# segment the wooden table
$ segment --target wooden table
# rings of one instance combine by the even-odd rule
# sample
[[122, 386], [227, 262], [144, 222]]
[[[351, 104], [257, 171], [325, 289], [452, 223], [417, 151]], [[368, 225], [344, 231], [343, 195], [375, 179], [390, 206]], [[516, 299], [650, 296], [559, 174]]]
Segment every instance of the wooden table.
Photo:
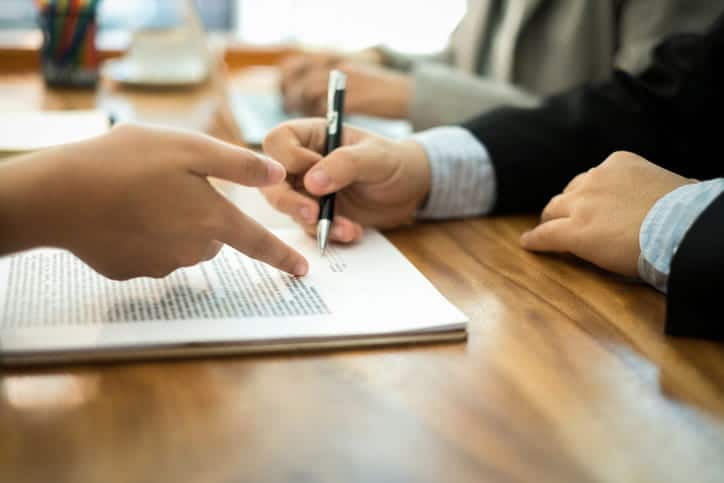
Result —
[[[468, 343], [342, 352], [0, 371], [0, 482], [235, 482], [239, 481], [348, 482], [451, 482], [474, 481], [527, 482], [724, 482], [724, 345], [663, 336], [664, 298], [649, 287], [624, 281], [570, 258], [532, 255], [518, 248], [519, 233], [535, 224], [535, 217], [507, 217], [420, 225], [388, 233], [390, 240], [453, 302], [470, 317]], [[77, 108], [112, 103], [130, 108], [137, 118], [207, 130], [233, 142], [239, 138], [223, 92], [229, 81], [240, 86], [255, 85], [244, 72], [218, 76], [200, 88], [167, 92], [126, 90], [105, 82], [96, 93], [46, 91], [37, 75], [0, 76], [0, 108], [17, 103], [38, 108]], [[229, 194], [271, 225], [289, 223], [264, 205], [253, 191], [232, 189]]]

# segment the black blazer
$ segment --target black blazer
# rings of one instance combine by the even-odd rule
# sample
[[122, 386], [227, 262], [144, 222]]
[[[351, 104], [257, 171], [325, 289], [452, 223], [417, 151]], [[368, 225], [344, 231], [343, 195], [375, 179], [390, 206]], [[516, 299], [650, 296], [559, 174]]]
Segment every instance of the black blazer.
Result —
[[[502, 108], [463, 124], [488, 148], [495, 169], [498, 191], [495, 211], [499, 213], [538, 211], [576, 175], [600, 163], [611, 153], [618, 150], [632, 151], [665, 168], [685, 176], [702, 180], [724, 176], [724, 15], [721, 15], [707, 35], [677, 35], [668, 39], [655, 50], [652, 65], [641, 75], [634, 77], [618, 71], [605, 83], [577, 88], [549, 99], [541, 107], [533, 109]], [[666, 332], [673, 335], [724, 339], [724, 316], [717, 295], [724, 291], [724, 196], [720, 196], [697, 220], [686, 235], [673, 259], [668, 286]]]

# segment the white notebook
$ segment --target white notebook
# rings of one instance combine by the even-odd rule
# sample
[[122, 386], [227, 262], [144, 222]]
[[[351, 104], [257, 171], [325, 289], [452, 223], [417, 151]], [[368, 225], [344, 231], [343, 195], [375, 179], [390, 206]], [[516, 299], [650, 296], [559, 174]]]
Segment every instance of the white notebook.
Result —
[[109, 115], [102, 110], [70, 110], [66, 111], [26, 111], [0, 112], [0, 158], [87, 139], [102, 134], [108, 130], [110, 126]]
[[376, 231], [368, 231], [362, 242], [351, 246], [332, 245], [322, 258], [314, 240], [295, 228], [275, 230], [277, 235], [301, 251], [310, 261], [310, 274], [296, 279], [225, 247], [214, 260], [190, 268], [180, 269], [161, 280], [145, 278], [123, 282], [111, 281], [98, 275], [66, 251], [44, 248], [0, 259], [0, 363], [5, 365], [223, 354], [367, 346], [416, 342], [465, 340], [467, 317], [449, 302], [433, 286], [392, 244]]

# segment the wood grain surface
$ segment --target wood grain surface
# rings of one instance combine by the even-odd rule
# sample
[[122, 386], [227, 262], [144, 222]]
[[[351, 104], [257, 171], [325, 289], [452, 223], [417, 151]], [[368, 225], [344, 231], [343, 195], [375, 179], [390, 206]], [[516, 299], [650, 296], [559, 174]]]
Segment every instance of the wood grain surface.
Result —
[[[0, 480], [4, 482], [295, 482], [724, 482], [724, 346], [715, 343], [669, 338], [662, 334], [665, 298], [646, 286], [608, 274], [569, 257], [534, 255], [519, 249], [518, 236], [535, 223], [536, 217], [525, 216], [420, 224], [386, 234], [435, 286], [471, 318], [467, 343], [321, 353], [97, 365], [24, 370], [0, 370]], [[138, 91], [103, 82], [96, 93], [46, 91], [36, 74], [0, 76], [0, 108], [12, 102], [43, 109], [91, 107], [109, 101], [130, 107], [138, 119], [204, 130], [233, 142], [242, 142], [224, 99], [225, 87], [244, 73], [219, 74], [202, 87], [172, 91]], [[247, 190], [226, 187], [243, 208], [261, 213], [268, 209]]]

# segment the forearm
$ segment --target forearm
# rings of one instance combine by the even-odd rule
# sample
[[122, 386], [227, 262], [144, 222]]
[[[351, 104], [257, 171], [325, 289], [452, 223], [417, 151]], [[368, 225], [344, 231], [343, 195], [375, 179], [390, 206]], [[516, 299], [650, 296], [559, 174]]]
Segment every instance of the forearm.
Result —
[[408, 117], [416, 131], [442, 125], [457, 124], [501, 106], [532, 107], [540, 104], [540, 99], [532, 94], [507, 83], [473, 75], [443, 64], [420, 62], [411, 69], [410, 75], [413, 85], [413, 94], [410, 100]]
[[650, 154], [652, 143], [646, 142], [649, 137], [657, 138], [649, 126], [639, 120], [640, 116], [633, 104], [630, 110], [618, 105], [611, 106], [604, 94], [593, 88], [586, 87], [552, 99], [538, 109], [503, 108], [477, 118], [464, 124], [488, 149], [497, 176], [498, 196], [494, 209], [495, 213], [530, 213], [540, 211], [553, 196], [561, 192], [573, 177], [601, 163], [611, 153], [620, 150], [635, 152], [651, 159], [662, 159]]
[[494, 164], [499, 187], [496, 212], [538, 211], [554, 195], [561, 191], [572, 177], [598, 164], [612, 152], [622, 150], [634, 152], [648, 159], [655, 159], [658, 165], [687, 177], [703, 179], [717, 176], [717, 163], [712, 163], [709, 153], [719, 151], [717, 124], [709, 122], [705, 113], [715, 111], [721, 101], [720, 80], [722, 75], [716, 59], [719, 54], [716, 49], [724, 47], [724, 31], [721, 27], [706, 37], [685, 36], [674, 38], [658, 48], [653, 66], [638, 78], [619, 72], [607, 83], [582, 87], [552, 98], [536, 109], [520, 109], [504, 108], [479, 117], [465, 124], [487, 148]]

